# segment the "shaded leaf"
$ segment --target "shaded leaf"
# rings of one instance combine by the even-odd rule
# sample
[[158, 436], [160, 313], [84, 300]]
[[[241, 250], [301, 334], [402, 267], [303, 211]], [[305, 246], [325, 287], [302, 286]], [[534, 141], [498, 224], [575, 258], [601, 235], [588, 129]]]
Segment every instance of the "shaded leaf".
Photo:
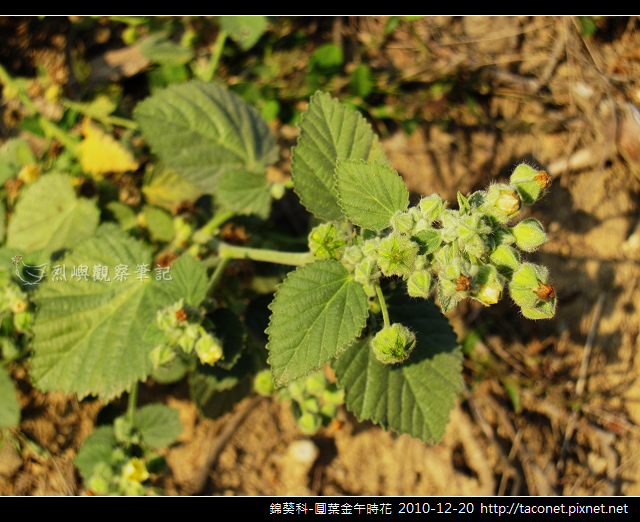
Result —
[[182, 432], [182, 426], [180, 422], [178, 410], [162, 404], [150, 404], [139, 409], [134, 416], [134, 427], [140, 431], [144, 443], [151, 448], [155, 448], [166, 447], [173, 443]]
[[145, 178], [145, 183], [142, 189], [146, 199], [150, 203], [171, 210], [184, 201], [193, 202], [197, 200], [201, 195], [202, 191], [174, 170], [163, 164], [159, 164], [154, 167], [149, 176]]
[[370, 345], [370, 339], [359, 341], [340, 354], [332, 365], [336, 372], [339, 386], [345, 387], [345, 398], [348, 409], [354, 412], [359, 420], [369, 419], [381, 425], [385, 430], [392, 429], [400, 433], [406, 433], [425, 442], [438, 442], [443, 436], [457, 395], [462, 389], [462, 359], [456, 336], [447, 319], [432, 302], [411, 300], [408, 296], [397, 294], [388, 303], [392, 322], [398, 322], [411, 329], [417, 336], [416, 346], [408, 360], [400, 365], [386, 365], [378, 361]]
[[231, 210], [238, 214], [255, 214], [264, 219], [268, 218], [271, 208], [271, 198], [268, 181], [264, 172], [236, 171], [223, 175], [216, 191], [216, 199], [222, 206]]
[[263, 16], [220, 16], [220, 25], [239, 46], [242, 50], [246, 51], [255, 45], [265, 31], [267, 26], [267, 19]]
[[75, 466], [78, 468], [84, 480], [88, 480], [91, 476], [96, 465], [102, 463], [109, 463], [112, 458], [114, 448], [118, 445], [113, 426], [109, 425], [99, 427], [85, 439], [74, 461]]

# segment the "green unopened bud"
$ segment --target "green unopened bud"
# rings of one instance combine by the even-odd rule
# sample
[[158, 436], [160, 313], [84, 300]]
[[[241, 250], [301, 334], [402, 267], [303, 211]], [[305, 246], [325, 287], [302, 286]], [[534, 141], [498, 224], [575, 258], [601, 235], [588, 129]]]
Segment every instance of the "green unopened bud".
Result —
[[299, 427], [304, 434], [311, 435], [315, 434], [322, 425], [322, 417], [318, 414], [309, 412], [300, 416], [297, 422]]
[[316, 257], [322, 259], [333, 259], [338, 260], [341, 256], [348, 242], [348, 238], [345, 232], [337, 228], [334, 223], [325, 223], [314, 228], [309, 235], [308, 242], [311, 253]]
[[337, 407], [333, 404], [326, 403], [322, 405], [320, 410], [320, 414], [325, 422], [330, 421], [336, 418], [337, 414]]
[[363, 255], [367, 258], [375, 258], [376, 256], [377, 249], [381, 242], [381, 238], [377, 237], [366, 240], [363, 245], [362, 248]]
[[406, 235], [410, 235], [415, 223], [414, 222], [414, 218], [411, 213], [407, 212], [397, 211], [391, 218], [390, 222], [392, 227], [395, 232], [401, 233]]
[[407, 282], [407, 289], [409, 296], [416, 297], [428, 298], [431, 290], [431, 273], [427, 270], [420, 270], [411, 274]]
[[33, 324], [33, 312], [27, 310], [15, 314], [13, 318], [14, 325], [16, 330], [20, 333], [28, 332], [31, 328]]
[[506, 228], [501, 227], [496, 230], [493, 235], [493, 238], [497, 246], [502, 245], [509, 245], [514, 244], [516, 240], [514, 235], [512, 231]]
[[107, 495], [109, 492], [109, 481], [101, 476], [99, 475], [92, 475], [87, 482], [87, 488], [91, 491], [98, 495]]
[[362, 247], [357, 245], [353, 245], [345, 249], [342, 261], [351, 265], [355, 265], [363, 260], [364, 256], [363, 252]]
[[429, 228], [418, 231], [412, 236], [412, 240], [416, 242], [420, 245], [419, 255], [424, 255], [432, 253], [436, 251], [442, 242], [442, 235], [440, 230]]
[[316, 397], [307, 397], [300, 405], [301, 411], [305, 413], [318, 413], [320, 410], [320, 403]]
[[525, 252], [533, 252], [548, 240], [541, 224], [539, 221], [533, 218], [529, 218], [522, 221], [512, 229], [518, 247]]
[[344, 388], [338, 388], [335, 384], [331, 384], [328, 388], [324, 390], [322, 398], [324, 402], [330, 404], [338, 406], [344, 403]]
[[442, 198], [437, 193], [424, 198], [420, 201], [419, 206], [423, 216], [430, 224], [436, 221], [442, 220], [442, 215], [446, 205]]
[[473, 279], [473, 286], [477, 287], [477, 291], [472, 294], [473, 297], [487, 306], [497, 303], [501, 297], [504, 284], [504, 278], [498, 272], [494, 266], [488, 265], [479, 266], [478, 272]]
[[178, 341], [178, 346], [182, 349], [185, 354], [190, 354], [195, 346], [196, 341], [200, 335], [200, 327], [196, 324], [188, 324], [183, 333], [180, 337]]
[[254, 381], [254, 387], [256, 391], [261, 395], [266, 396], [270, 396], [274, 392], [275, 388], [271, 375], [270, 369], [265, 369], [256, 374]]
[[169, 363], [174, 359], [176, 355], [175, 351], [171, 348], [165, 345], [159, 345], [150, 352], [149, 356], [154, 368], [157, 369], [164, 365]]
[[547, 270], [543, 267], [527, 263], [524, 263], [513, 275], [508, 288], [513, 299], [521, 308], [523, 315], [528, 318], [533, 319], [551, 318], [555, 313], [556, 298], [555, 293], [555, 288], [551, 285], [547, 284]]
[[442, 224], [443, 226], [441, 232], [443, 241], [448, 242], [452, 242], [458, 237], [459, 231], [460, 219], [458, 211], [450, 210], [445, 210], [442, 216]]
[[517, 250], [508, 246], [501, 245], [496, 247], [490, 257], [491, 262], [498, 270], [501, 274], [508, 274], [518, 269], [520, 265], [520, 256]]
[[513, 185], [525, 204], [533, 204], [539, 197], [543, 193], [544, 189], [551, 185], [551, 178], [546, 172], [537, 170], [525, 164], [520, 164], [514, 171], [509, 181]]
[[355, 266], [354, 275], [354, 280], [366, 286], [379, 279], [380, 275], [376, 260], [372, 258], [367, 258]]
[[385, 364], [391, 364], [403, 362], [407, 359], [414, 348], [416, 339], [414, 334], [407, 328], [401, 324], [397, 323], [383, 329], [377, 333], [372, 342], [373, 350], [378, 360]]
[[182, 334], [181, 330], [178, 330], [178, 326], [184, 312], [184, 299], [180, 299], [179, 301], [168, 307], [157, 312], [157, 323], [160, 329], [161, 330], [173, 337]]
[[386, 238], [382, 240], [377, 250], [377, 258], [378, 264], [385, 276], [400, 275], [408, 275], [412, 272], [415, 260], [419, 249], [418, 245], [407, 237], [394, 232]]
[[223, 358], [223, 353], [219, 339], [205, 331], [201, 332], [201, 336], [195, 344], [195, 349], [201, 362], [204, 364], [212, 365], [219, 360]]

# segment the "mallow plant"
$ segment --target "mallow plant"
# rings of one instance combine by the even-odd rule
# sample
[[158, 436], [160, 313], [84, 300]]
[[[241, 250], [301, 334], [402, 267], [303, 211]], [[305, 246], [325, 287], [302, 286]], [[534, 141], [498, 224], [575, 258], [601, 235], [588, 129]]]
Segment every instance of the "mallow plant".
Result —
[[[126, 453], [131, 446], [143, 447], [163, 423], [172, 426], [171, 435], [150, 440], [169, 444], [179, 433], [167, 411], [135, 410], [137, 383], [149, 379], [172, 383], [187, 376], [194, 400], [205, 415], [216, 417], [253, 389], [255, 375], [263, 394], [275, 387], [292, 405], [303, 429], [310, 434], [329, 421], [342, 401], [357, 417], [431, 443], [441, 439], [457, 394], [462, 390], [462, 354], [445, 314], [466, 298], [491, 306], [508, 293], [527, 319], [547, 319], [555, 314], [556, 296], [546, 268], [522, 260], [521, 252], [533, 252], [547, 240], [542, 225], [532, 217], [513, 223], [524, 206], [534, 204], [551, 181], [548, 175], [525, 164], [516, 167], [508, 182], [466, 196], [458, 193], [456, 209], [434, 193], [411, 207], [403, 179], [393, 170], [375, 134], [362, 115], [324, 93], [315, 93], [299, 123], [300, 135], [291, 153], [292, 185], [301, 202], [319, 223], [308, 234], [308, 252], [291, 252], [230, 244], [220, 238], [220, 226], [243, 213], [267, 219], [274, 198], [281, 197], [286, 186], [268, 182], [265, 171], [281, 157], [275, 140], [259, 112], [222, 86], [195, 80], [160, 91], [139, 103], [133, 116], [156, 158], [154, 172], [166, 185], [165, 192], [191, 187], [196, 193], [213, 195], [214, 204], [208, 217], [181, 214], [174, 218], [159, 208], [148, 208], [139, 222], [151, 230], [151, 243], [132, 236], [131, 213], [121, 202], [108, 202], [116, 221], [100, 223], [96, 201], [77, 198], [70, 180], [62, 174], [48, 173], [28, 188], [18, 203], [8, 231], [9, 254], [24, 253], [25, 267], [51, 263], [51, 271], [40, 284], [30, 287], [36, 307], [30, 373], [37, 387], [111, 400], [129, 391], [130, 405], [127, 414], [102, 437], [102, 452], [109, 463], [95, 468], [85, 451], [80, 462], [86, 475], [105, 492], [135, 487], [121, 477], [144, 477], [141, 451]], [[247, 332], [253, 308], [241, 305], [232, 295], [240, 285], [219, 285], [232, 259], [248, 259], [287, 267], [270, 306], [266, 350]], [[56, 222], [57, 235], [42, 232], [43, 213]], [[329, 384], [319, 372], [329, 362], [338, 382]], [[22, 299], [16, 287], [4, 306], [19, 314], [14, 299]], [[53, 210], [41, 205], [42, 197], [55, 201]], [[18, 267], [20, 279], [29, 279], [24, 267]], [[57, 199], [65, 204], [64, 214], [56, 210]], [[62, 249], [66, 253], [52, 261], [50, 255]]]

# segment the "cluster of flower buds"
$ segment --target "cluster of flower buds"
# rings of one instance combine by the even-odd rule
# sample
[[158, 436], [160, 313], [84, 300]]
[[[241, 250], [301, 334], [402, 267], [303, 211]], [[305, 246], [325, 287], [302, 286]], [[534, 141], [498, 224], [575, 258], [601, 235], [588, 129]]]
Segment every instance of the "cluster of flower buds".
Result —
[[188, 321], [189, 315], [185, 309], [184, 300], [183, 299], [158, 312], [157, 319], [158, 326], [168, 339], [166, 343], [159, 345], [149, 354], [155, 369], [171, 362], [176, 356], [176, 346], [187, 356], [195, 350], [198, 357], [203, 364], [213, 365], [219, 360], [223, 358], [222, 344], [218, 338], [207, 331], [201, 324]]
[[[548, 239], [540, 222], [532, 218], [524, 219], [512, 227], [507, 224], [520, 213], [523, 204], [533, 204], [551, 183], [548, 175], [523, 163], [516, 168], [507, 184], [495, 184], [468, 197], [458, 193], [458, 210], [448, 209], [446, 201], [436, 194], [423, 198], [418, 205], [405, 211], [398, 211], [391, 218], [389, 232], [380, 236], [368, 230], [356, 236], [344, 226], [328, 223], [314, 229], [308, 237], [312, 253], [320, 258], [339, 259], [353, 274], [354, 279], [362, 284], [370, 297], [375, 296], [375, 285], [381, 277], [400, 276], [406, 281], [408, 294], [414, 297], [426, 298], [436, 289], [442, 309], [446, 313], [464, 298], [476, 299], [486, 306], [498, 303], [506, 287], [525, 317], [533, 319], [550, 318], [555, 314], [555, 290], [547, 281], [547, 270], [542, 267], [522, 262], [519, 251], [534, 252]], [[408, 357], [415, 340], [410, 332], [393, 325], [378, 333], [373, 343], [374, 351], [382, 362], [400, 362]]]
[[[278, 401], [291, 400], [291, 410], [298, 425], [304, 434], [315, 434], [320, 427], [329, 425], [337, 416], [339, 406], [344, 403], [344, 390], [337, 388], [336, 383], [330, 383], [321, 370], [293, 382], [278, 392]], [[254, 383], [257, 392], [266, 396], [274, 392], [275, 388], [271, 379], [271, 370], [266, 369], [256, 375]]]

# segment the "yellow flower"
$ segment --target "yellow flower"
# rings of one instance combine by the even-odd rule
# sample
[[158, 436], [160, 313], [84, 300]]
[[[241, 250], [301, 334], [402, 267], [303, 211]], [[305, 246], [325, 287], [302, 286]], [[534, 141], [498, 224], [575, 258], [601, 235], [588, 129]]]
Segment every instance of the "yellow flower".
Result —
[[148, 479], [150, 475], [149, 474], [143, 461], [142, 461], [136, 457], [132, 457], [129, 461], [124, 467], [122, 472], [124, 478], [129, 480], [141, 483]]
[[79, 146], [80, 160], [83, 172], [93, 174], [96, 179], [101, 179], [104, 174], [110, 172], [123, 172], [136, 170], [138, 165], [132, 154], [110, 135], [105, 133], [88, 119], [84, 121], [82, 128], [84, 139]]

